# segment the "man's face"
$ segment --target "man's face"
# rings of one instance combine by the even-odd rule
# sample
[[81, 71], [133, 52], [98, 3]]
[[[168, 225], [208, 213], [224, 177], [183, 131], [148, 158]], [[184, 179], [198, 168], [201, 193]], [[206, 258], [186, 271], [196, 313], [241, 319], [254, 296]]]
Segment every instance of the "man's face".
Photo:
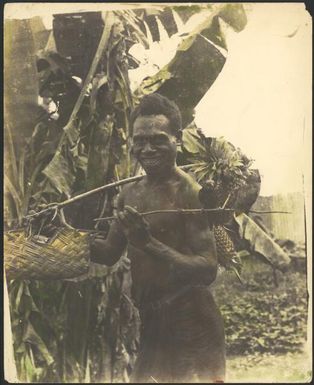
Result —
[[175, 164], [176, 154], [176, 137], [171, 132], [169, 125], [169, 121], [167, 117], [163, 115], [149, 115], [147, 116], [139, 116], [135, 121], [133, 127], [133, 145], [132, 150], [135, 157], [140, 163], [146, 172], [148, 174], [159, 173]]

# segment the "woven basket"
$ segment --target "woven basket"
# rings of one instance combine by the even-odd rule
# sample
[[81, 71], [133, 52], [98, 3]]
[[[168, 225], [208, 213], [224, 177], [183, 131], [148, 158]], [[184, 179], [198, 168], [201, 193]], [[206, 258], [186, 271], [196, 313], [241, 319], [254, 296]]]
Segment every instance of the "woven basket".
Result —
[[40, 242], [33, 236], [28, 238], [24, 230], [9, 231], [4, 234], [4, 262], [6, 273], [8, 279], [36, 279], [40, 280], [49, 279], [57, 279], [72, 278], [87, 272], [89, 268], [90, 253], [89, 242], [89, 233], [68, 228], [60, 228], [52, 238], [46, 243]]

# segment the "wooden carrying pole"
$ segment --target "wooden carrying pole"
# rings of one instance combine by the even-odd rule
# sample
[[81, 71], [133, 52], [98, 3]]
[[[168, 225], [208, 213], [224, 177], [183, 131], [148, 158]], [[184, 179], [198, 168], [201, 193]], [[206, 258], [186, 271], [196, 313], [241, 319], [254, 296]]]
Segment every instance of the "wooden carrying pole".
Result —
[[[62, 202], [58, 203], [52, 203], [42, 210], [36, 213], [25, 216], [26, 219], [40, 215], [45, 212], [57, 209], [60, 209], [79, 200], [83, 199], [98, 192], [106, 190], [115, 187], [130, 183], [141, 179], [146, 175], [138, 175], [124, 179], [107, 184], [86, 192], [78, 195], [72, 198], [70, 198]], [[189, 165], [181, 166], [180, 169], [186, 169], [192, 166], [194, 166], [197, 164], [191, 164]]]

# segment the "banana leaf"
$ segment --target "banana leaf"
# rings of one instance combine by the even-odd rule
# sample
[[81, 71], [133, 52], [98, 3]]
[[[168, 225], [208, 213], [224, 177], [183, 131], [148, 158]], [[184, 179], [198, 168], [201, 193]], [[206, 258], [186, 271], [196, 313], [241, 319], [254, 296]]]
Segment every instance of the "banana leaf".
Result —
[[[4, 23], [4, 98], [5, 120], [12, 125], [12, 134], [14, 143], [18, 148], [23, 146], [25, 137], [30, 137], [34, 126], [34, 117], [39, 114], [38, 99], [38, 85], [36, 81], [37, 75], [35, 56], [36, 50], [44, 47], [48, 38], [48, 31], [46, 30], [40, 17], [34, 17], [32, 18], [23, 20], [13, 19], [6, 19]], [[19, 152], [15, 155], [19, 158]]]
[[243, 6], [239, 4], [222, 4], [211, 9], [205, 8], [201, 11], [203, 17], [201, 23], [183, 39], [177, 50], [175, 57], [155, 75], [144, 80], [136, 92], [139, 95], [158, 91], [158, 92], [176, 102], [180, 109], [182, 114], [183, 128], [193, 120], [194, 108], [216, 80], [226, 61], [226, 57], [220, 48], [228, 48], [222, 30], [219, 25], [219, 20], [221, 19], [237, 32], [241, 31], [245, 26], [247, 21]]
[[60, 154], [56, 154], [52, 160], [44, 170], [43, 173], [48, 177], [51, 182], [57, 189], [61, 194], [64, 193], [68, 197], [70, 197], [72, 192], [72, 186], [75, 180], [75, 176], [68, 161], [63, 155], [64, 154], [58, 153]]
[[274, 267], [282, 271], [286, 270], [290, 262], [290, 258], [284, 250], [266, 233], [253, 221], [250, 217], [243, 213], [234, 216], [235, 220], [239, 226], [239, 229], [238, 229], [240, 237], [248, 242], [250, 247], [250, 251], [254, 252], [263, 257], [265, 261]]
[[38, 350], [45, 361], [46, 361], [47, 365], [51, 365], [54, 361], [54, 360], [47, 347], [43, 340], [35, 330], [32, 324], [29, 322], [27, 325], [26, 331], [24, 337], [23, 336], [23, 341], [32, 345]]

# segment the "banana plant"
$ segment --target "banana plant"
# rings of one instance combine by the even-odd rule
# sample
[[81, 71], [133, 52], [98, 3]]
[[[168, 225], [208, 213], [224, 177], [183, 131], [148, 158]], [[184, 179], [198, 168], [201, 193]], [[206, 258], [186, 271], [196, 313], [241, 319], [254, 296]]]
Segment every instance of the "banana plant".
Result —
[[[217, 7], [175, 7], [172, 12], [175, 23], [171, 42], [166, 38], [167, 25], [165, 21], [170, 7], [161, 7], [155, 16], [136, 11], [115, 12], [112, 28], [108, 28], [108, 18], [106, 23], [102, 43], [108, 41], [106, 52], [89, 64], [90, 76], [83, 79], [80, 86], [76, 85], [77, 98], [69, 114], [65, 114], [66, 108], [62, 109], [69, 95], [55, 103], [58, 107], [59, 119], [38, 124], [23, 150], [17, 149], [24, 156], [14, 157], [16, 150], [6, 127], [8, 160], [5, 179], [7, 194], [8, 223], [12, 226], [22, 226], [24, 215], [44, 204], [61, 201], [66, 198], [103, 184], [109, 181], [127, 177], [138, 170], [129, 157], [130, 138], [132, 134], [128, 116], [142, 94], [158, 91], [175, 100], [181, 108], [187, 123], [190, 119], [191, 111], [219, 74], [225, 61], [222, 21], [231, 25], [238, 31], [244, 28], [246, 20], [243, 8], [231, 5], [221, 5]], [[70, 381], [89, 382], [126, 382], [134, 363], [138, 346], [139, 318], [130, 296], [131, 279], [129, 261], [124, 257], [114, 269], [99, 270], [93, 267], [90, 275], [81, 281], [38, 282], [34, 281], [10, 282], [9, 287], [15, 354], [20, 380], [31, 381], [64, 382]], [[73, 211], [78, 215], [87, 213], [87, 219], [112, 211], [112, 195], [106, 194], [69, 210], [66, 214], [72, 224], [94, 226], [93, 222], [74, 216]], [[148, 71], [132, 53], [133, 44], [142, 44], [156, 72]], [[188, 64], [191, 57], [201, 63], [202, 83], [200, 87], [189, 83], [191, 71], [196, 71]], [[135, 67], [146, 74], [146, 79], [141, 79], [135, 86], [129, 78], [131, 74], [130, 64], [132, 58]], [[154, 67], [152, 51], [159, 45], [159, 51], [165, 40], [163, 51], [168, 53]], [[152, 19], [156, 21], [160, 39], [157, 44], [151, 26]], [[210, 67], [206, 60], [202, 60], [203, 48], [207, 50], [211, 60]], [[196, 24], [193, 15], [203, 14]], [[170, 93], [172, 89], [182, 90], [177, 94]], [[103, 170], [99, 174], [100, 163]]]

